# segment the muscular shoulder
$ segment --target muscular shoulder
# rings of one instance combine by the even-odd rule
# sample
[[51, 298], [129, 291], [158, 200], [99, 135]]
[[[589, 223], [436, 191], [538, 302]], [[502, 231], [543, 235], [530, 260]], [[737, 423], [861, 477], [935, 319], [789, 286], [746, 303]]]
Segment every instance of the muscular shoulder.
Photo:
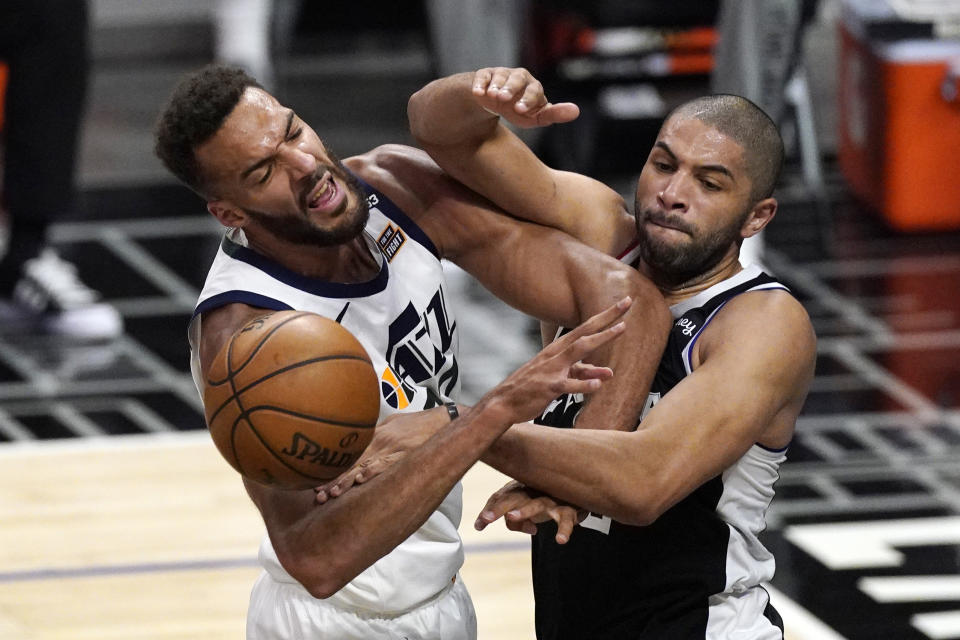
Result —
[[348, 158], [343, 162], [348, 168], [399, 206], [407, 215], [416, 220], [429, 208], [438, 195], [447, 186], [448, 180], [433, 160], [423, 151], [412, 147], [396, 144], [389, 144], [376, 147], [364, 154]]
[[492, 228], [503, 224], [507, 217], [497, 215], [498, 211], [492, 204], [445, 173], [424, 151], [407, 146], [391, 144], [378, 147], [365, 154], [348, 159], [345, 164], [358, 175], [389, 198], [427, 234], [443, 256], [450, 258], [457, 254], [468, 244], [475, 242], [478, 234], [492, 232]]
[[748, 292], [734, 297], [719, 311], [705, 330], [698, 345], [697, 360], [704, 363], [712, 354], [737, 351], [746, 352], [774, 361], [791, 362], [811, 367], [815, 357], [816, 339], [808, 314], [799, 301], [786, 291], [775, 289]]

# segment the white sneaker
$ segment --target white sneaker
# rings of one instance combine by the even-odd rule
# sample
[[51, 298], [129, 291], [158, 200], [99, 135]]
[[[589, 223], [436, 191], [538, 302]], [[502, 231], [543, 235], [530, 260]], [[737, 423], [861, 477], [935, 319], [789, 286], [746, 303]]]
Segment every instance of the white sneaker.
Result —
[[100, 295], [81, 281], [73, 264], [62, 259], [52, 249], [45, 249], [36, 257], [29, 260], [23, 265], [21, 278], [16, 283], [11, 300], [3, 311], [7, 321], [18, 319], [25, 323], [33, 323], [28, 328], [62, 336], [89, 340], [115, 338], [123, 332], [123, 323], [119, 312], [111, 305], [100, 300]]

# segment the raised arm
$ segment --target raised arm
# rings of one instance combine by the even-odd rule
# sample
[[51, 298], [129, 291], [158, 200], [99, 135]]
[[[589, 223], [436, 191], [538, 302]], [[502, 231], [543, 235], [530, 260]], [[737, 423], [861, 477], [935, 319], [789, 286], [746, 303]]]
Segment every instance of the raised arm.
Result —
[[497, 68], [450, 76], [430, 83], [411, 97], [407, 106], [411, 131], [418, 142], [447, 173], [515, 216], [562, 230], [602, 252], [615, 255], [628, 244], [633, 235], [633, 220], [620, 195], [600, 182], [579, 174], [554, 170], [544, 164], [522, 141], [500, 122], [500, 115], [518, 126], [535, 127], [570, 121], [578, 116], [578, 108], [571, 103], [549, 104], [540, 83], [525, 70]]
[[[316, 505], [313, 491], [284, 491], [245, 481], [248, 493], [262, 514], [270, 539], [284, 568], [317, 598], [329, 597], [415, 531], [432, 513], [458, 480], [496, 438], [514, 422], [532, 418], [559, 392], [594, 392], [612, 373], [607, 369], [576, 364], [597, 348], [622, 333], [624, 326], [620, 319], [631, 305], [627, 298], [587, 321], [572, 335], [551, 345], [484, 396], [478, 404], [442, 428], [422, 446], [415, 449], [381, 475], [328, 504]], [[263, 311], [242, 305], [232, 305], [204, 314], [200, 345], [201, 369], [205, 369], [224, 343], [243, 320]], [[443, 423], [449, 420], [444, 409], [421, 413], [424, 420]]]
[[515, 426], [493, 445], [484, 460], [503, 472], [552, 495], [627, 524], [646, 525], [705, 482], [723, 472], [757, 442], [773, 450], [787, 446], [814, 372], [815, 340], [808, 317], [797, 300], [782, 292], [747, 293], [731, 301], [714, 319], [698, 341], [695, 370], [668, 393], [649, 412], [636, 432], [588, 432], [578, 429], [556, 429], [528, 424]]
[[[415, 212], [418, 225], [433, 239], [441, 254], [474, 275], [488, 290], [512, 306], [540, 320], [573, 327], [623, 297], [629, 296], [636, 302], [624, 318], [626, 328], [617, 348], [600, 349], [595, 355], [595, 362], [612, 367], [617, 377], [589, 399], [577, 425], [590, 428], [634, 429], [672, 324], [668, 309], [659, 291], [633, 268], [588, 246], [555, 229], [513, 219], [445, 174], [423, 151], [395, 146], [382, 147], [366, 165], [353, 167], [408, 212]], [[404, 185], [417, 185], [416, 193]]]

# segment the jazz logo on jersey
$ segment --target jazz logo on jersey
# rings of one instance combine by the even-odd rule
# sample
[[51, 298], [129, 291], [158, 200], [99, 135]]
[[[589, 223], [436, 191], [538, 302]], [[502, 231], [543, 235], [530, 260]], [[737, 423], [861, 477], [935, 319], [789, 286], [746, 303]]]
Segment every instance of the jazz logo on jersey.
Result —
[[387, 404], [393, 408], [398, 410], [402, 410], [409, 406], [411, 398], [414, 392], [410, 385], [405, 382], [401, 381], [391, 367], [387, 366], [382, 373], [380, 377], [382, 395]]
[[402, 246], [406, 239], [402, 230], [389, 223], [377, 239], [377, 243], [381, 251], [387, 259], [390, 262]]

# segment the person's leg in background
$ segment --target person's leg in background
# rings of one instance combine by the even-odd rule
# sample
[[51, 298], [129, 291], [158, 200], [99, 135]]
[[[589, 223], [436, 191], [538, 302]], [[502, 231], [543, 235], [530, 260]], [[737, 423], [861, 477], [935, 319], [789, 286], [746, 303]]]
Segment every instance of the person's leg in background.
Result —
[[78, 337], [101, 338], [115, 336], [123, 330], [118, 311], [98, 301], [98, 295], [78, 280], [74, 267], [46, 248], [46, 233], [51, 223], [69, 213], [75, 205], [75, 169], [80, 126], [83, 117], [89, 69], [87, 2], [80, 0], [4, 0], [0, 5], [0, 56], [10, 68], [5, 102], [3, 205], [8, 215], [9, 235], [6, 254], [0, 262], [0, 297], [13, 302], [19, 312], [34, 316], [41, 328]]

